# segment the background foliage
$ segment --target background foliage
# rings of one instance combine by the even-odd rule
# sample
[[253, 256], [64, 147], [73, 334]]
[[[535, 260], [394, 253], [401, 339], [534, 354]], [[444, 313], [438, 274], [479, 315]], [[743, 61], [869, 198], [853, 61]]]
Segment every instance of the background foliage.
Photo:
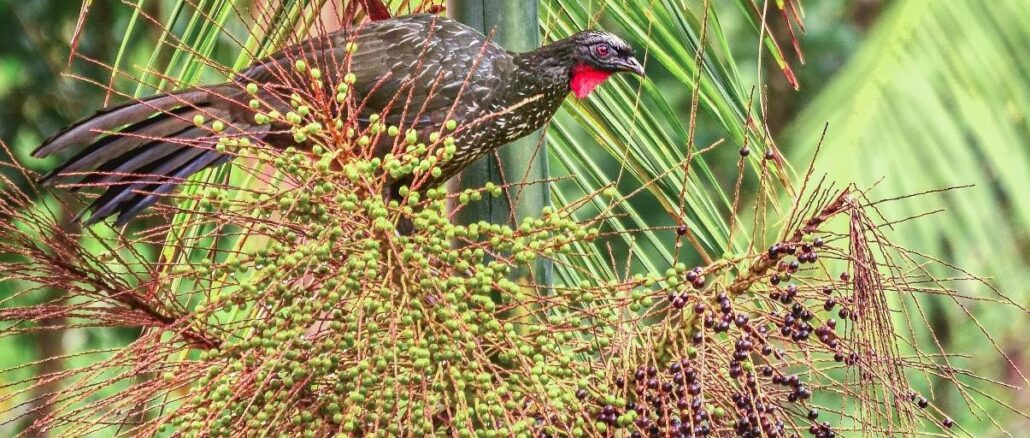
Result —
[[[931, 217], [900, 226], [892, 232], [905, 246], [942, 257], [986, 277], [1020, 304], [1027, 305], [1030, 207], [1019, 189], [1030, 183], [1030, 130], [1025, 109], [1030, 108], [1029, 60], [1017, 52], [1030, 44], [1030, 6], [1020, 0], [993, 1], [988, 8], [973, 0], [821, 1], [805, 2], [807, 32], [798, 36], [807, 61], [803, 66], [791, 51], [786, 21], [771, 7], [770, 27], [778, 42], [759, 49], [758, 5], [750, 1], [716, 2], [705, 22], [702, 3], [659, 0], [648, 2], [544, 1], [540, 12], [545, 38], [556, 38], [598, 22], [617, 29], [648, 55], [649, 83], [620, 79], [615, 86], [602, 88], [597, 97], [565, 106], [549, 132], [554, 173], [575, 176], [556, 183], [556, 204], [616, 185], [616, 196], [631, 195], [605, 227], [638, 230], [635, 242], [616, 237], [602, 245], [623, 261], [629, 252], [646, 267], [660, 268], [678, 260], [690, 265], [753, 245], [767, 246], [769, 238], [739, 231], [729, 238], [739, 148], [745, 145], [761, 152], [774, 143], [801, 169], [813, 155], [827, 121], [830, 127], [816, 167], [834, 180], [872, 186], [881, 198], [962, 185], [975, 186], [890, 204], [886, 217], [901, 218], [943, 209]], [[106, 90], [60, 74], [68, 72], [108, 84], [108, 69], [78, 59], [69, 67], [66, 62], [81, 6], [80, 1], [0, 2], [0, 27], [13, 30], [0, 44], [0, 138], [12, 146], [17, 159], [35, 169], [47, 169], [55, 163], [26, 159], [27, 153], [49, 133], [104, 104]], [[219, 2], [140, 1], [143, 11], [162, 20], [166, 29], [145, 20], [128, 3], [94, 2], [78, 43], [78, 52], [140, 76], [140, 70], [156, 69], [187, 83], [218, 78], [221, 74], [185, 52], [161, 45], [173, 35], [227, 66], [240, 65], [239, 41], [252, 48], [269, 47], [274, 39], [248, 40], [246, 27]], [[70, 330], [60, 334], [4, 336], [2, 369], [56, 352], [105, 348], [135, 337], [131, 331]], [[972, 300], [957, 302], [986, 321], [990, 335], [1017, 365], [1030, 358], [1020, 336], [1027, 330], [1025, 313], [1010, 308], [1000, 317], [997, 308]], [[983, 346], [971, 330], [961, 330], [967, 315], [948, 297], [946, 304], [925, 298], [927, 315], [946, 351], [975, 353]], [[995, 353], [990, 359], [963, 363], [975, 372], [1019, 387], [1023, 383]], [[608, 260], [583, 258], [581, 268], [615, 277], [618, 270]], [[152, 92], [124, 77], [109, 84], [130, 96]], [[676, 165], [690, 153], [722, 140], [721, 144], [691, 164], [689, 173]], [[778, 60], [792, 66], [802, 88], [795, 92], [776, 66]], [[693, 245], [675, 236], [681, 217], [697, 241]], [[999, 411], [1000, 422], [1015, 430], [1026, 419]], [[743, 200], [754, 199], [757, 178], [743, 178]], [[588, 218], [607, 208], [601, 198], [578, 213]], [[694, 127], [689, 117], [693, 90], [698, 90], [699, 113]], [[578, 269], [558, 270], [560, 281], [576, 285]], [[966, 291], [971, 297], [995, 297], [990, 289], [978, 287]], [[968, 418], [965, 427], [995, 430], [989, 423]], [[753, 153], [747, 172], [757, 172], [762, 153]], [[1026, 398], [1009, 400], [1017, 410], [1028, 410]], [[153, 87], [168, 82], [149, 74], [144, 80]], [[0, 297], [12, 296], [11, 282], [2, 282]], [[225, 23], [225, 30], [203, 24], [213, 19]], [[745, 204], [735, 208], [746, 218], [753, 209]], [[655, 178], [664, 169], [677, 169], [673, 175]], [[781, 182], [794, 180], [788, 168]], [[199, 19], [197, 8], [214, 18]], [[280, 23], [297, 21], [286, 14]], [[767, 94], [753, 88], [767, 84]], [[702, 43], [702, 20], [708, 30]]]

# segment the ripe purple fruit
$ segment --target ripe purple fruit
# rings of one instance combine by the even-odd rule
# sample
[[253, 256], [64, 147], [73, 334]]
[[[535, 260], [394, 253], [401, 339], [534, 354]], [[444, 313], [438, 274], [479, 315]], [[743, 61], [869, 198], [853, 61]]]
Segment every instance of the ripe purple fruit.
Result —
[[833, 309], [834, 308], [836, 304], [836, 300], [835, 299], [831, 297], [826, 300], [823, 305], [824, 309], [828, 311]]
[[813, 408], [808, 411], [807, 418], [810, 420], [816, 420], [819, 416], [819, 411]]
[[686, 300], [681, 297], [678, 296], [672, 300], [672, 304], [674, 308], [678, 309], [682, 309], [686, 304]]
[[699, 290], [704, 288], [706, 283], [705, 282], [705, 277], [703, 276], [699, 276], [691, 283], [694, 288]]
[[685, 279], [689, 282], [693, 283], [698, 277], [698, 273], [693, 270], [689, 270], [685, 275]]

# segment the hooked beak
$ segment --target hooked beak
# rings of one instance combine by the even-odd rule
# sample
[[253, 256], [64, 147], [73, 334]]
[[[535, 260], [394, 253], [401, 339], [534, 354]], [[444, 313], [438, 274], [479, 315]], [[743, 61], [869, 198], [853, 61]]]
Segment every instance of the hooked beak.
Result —
[[618, 63], [622, 71], [633, 73], [641, 77], [645, 76], [644, 68], [640, 62], [635, 58], [631, 56], [624, 60]]

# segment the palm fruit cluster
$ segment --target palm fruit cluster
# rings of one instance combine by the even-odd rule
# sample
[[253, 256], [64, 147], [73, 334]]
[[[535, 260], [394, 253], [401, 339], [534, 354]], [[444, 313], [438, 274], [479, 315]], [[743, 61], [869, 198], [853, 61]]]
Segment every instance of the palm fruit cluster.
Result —
[[[308, 152], [294, 147], [281, 152], [235, 137], [218, 143], [227, 151], [266, 163], [263, 178], [275, 182], [253, 191], [214, 188], [203, 191], [200, 206], [245, 233], [246, 241], [221, 260], [178, 265], [170, 272], [205, 289], [192, 304], [192, 323], [219, 336], [219, 344], [168, 367], [161, 379], [184, 392], [174, 412], [154, 424], [156, 430], [188, 436], [340, 436], [650, 436], [705, 436], [782, 437], [803, 433], [830, 438], [839, 432], [812, 399], [834, 379], [857, 373], [880, 373], [890, 366], [869, 360], [871, 347], [857, 333], [853, 281], [831, 277], [825, 260], [847, 260], [847, 248], [826, 244], [820, 224], [847, 211], [846, 205], [831, 203], [788, 238], [764, 252], [729, 257], [706, 266], [673, 265], [664, 272], [638, 272], [621, 279], [598, 278], [575, 284], [538, 285], [512, 277], [513, 272], [532, 269], [540, 258], [558, 263], [580, 255], [571, 250], [601, 238], [599, 228], [576, 221], [570, 212], [548, 208], [517, 226], [482, 222], [459, 226], [450, 220], [456, 208], [506, 193], [497, 185], [450, 194], [441, 188], [401, 187], [394, 197], [383, 195], [388, 182], [431, 174], [454, 153], [448, 134], [458, 126], [426, 136], [372, 119], [368, 127], [320, 116], [328, 105], [348, 101], [347, 77], [322, 106], [292, 95], [294, 112], [258, 114], [259, 122], [287, 121], [297, 143], [315, 144]], [[393, 152], [380, 159], [359, 152], [381, 135], [396, 139]], [[911, 404], [926, 408], [927, 399], [910, 395]], [[410, 223], [410, 230], [397, 231], [400, 223]], [[320, 85], [321, 74], [307, 69]]]

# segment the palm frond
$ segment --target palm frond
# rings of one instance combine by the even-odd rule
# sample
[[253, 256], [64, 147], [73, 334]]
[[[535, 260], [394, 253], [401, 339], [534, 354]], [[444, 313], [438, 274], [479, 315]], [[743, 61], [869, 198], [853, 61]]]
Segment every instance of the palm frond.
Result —
[[[636, 242], [622, 242], [633, 258], [650, 267], [669, 266], [683, 259], [697, 263], [748, 247], [748, 233], [738, 233], [731, 243], [732, 198], [698, 151], [706, 146], [694, 143], [695, 114], [675, 109], [665, 93], [647, 80], [638, 86], [635, 79], [617, 78], [614, 85], [597, 90], [592, 98], [564, 107], [549, 132], [555, 176], [569, 176], [570, 182], [556, 184], [555, 203], [605, 191], [635, 198], [619, 205], [605, 221], [612, 230], [632, 230]], [[739, 148], [746, 145], [762, 150], [774, 146], [751, 116], [752, 92], [746, 89], [731, 55], [716, 10], [706, 5], [686, 9], [674, 1], [632, 2], [607, 2], [592, 10], [590, 2], [558, 2], [551, 0], [541, 2], [541, 18], [544, 34], [556, 39], [592, 25], [597, 20], [612, 21], [628, 39], [638, 42], [651, 69], [666, 71], [688, 95], [695, 92], [699, 110], [711, 116], [727, 142], [718, 147]], [[690, 252], [678, 257], [683, 242], [671, 231], [684, 224], [691, 244]], [[761, 170], [761, 153], [750, 156], [748, 168], [757, 175]], [[586, 218], [597, 211], [590, 210], [580, 216]], [[602, 212], [605, 206], [595, 205]]]
[[830, 128], [816, 167], [838, 180], [876, 186], [875, 192], [886, 198], [955, 186], [971, 186], [937, 195], [917, 197], [903, 203], [891, 203], [883, 213], [889, 218], [898, 219], [927, 213], [943, 207], [947, 213], [920, 220], [918, 228], [898, 226], [895, 233], [899, 244], [930, 254], [948, 255], [958, 266], [993, 277], [1006, 290], [1024, 290], [1027, 278], [1027, 242], [1030, 225], [1030, 198], [1022, 194], [1030, 184], [1030, 124], [1026, 108], [1030, 108], [1030, 61], [1023, 53], [1030, 44], [1030, 4], [1017, 0], [1005, 0], [986, 3], [969, 0], [943, 2], [904, 0], [892, 6], [855, 58], [790, 127], [787, 138], [799, 163], [812, 156], [825, 123]]
[[[1022, 327], [1011, 322], [1026, 319], [1025, 296], [1020, 296], [1030, 278], [1028, 243], [1030, 238], [1030, 198], [1023, 193], [1030, 184], [1030, 128], [1027, 111], [1030, 106], [1030, 60], [1024, 53], [1030, 45], [1030, 3], [1018, 0], [1004, 0], [987, 3], [969, 0], [941, 2], [909, 0], [894, 2], [853, 59], [789, 129], [786, 144], [792, 145], [796, 163], [813, 157], [826, 122], [827, 136], [814, 166], [839, 181], [854, 181], [870, 188], [876, 198], [908, 197], [903, 201], [876, 205], [883, 222], [899, 221], [886, 232], [888, 238], [914, 252], [913, 258], [932, 264], [933, 254], [972, 274], [984, 276], [996, 290], [974, 283], [962, 288], [969, 300], [930, 295], [898, 300], [892, 305], [904, 313], [896, 318], [896, 324], [909, 326], [908, 342], [936, 352], [997, 350], [998, 354], [959, 359], [942, 354], [936, 361], [971, 369], [973, 373], [988, 373], [1000, 369], [1011, 370], [1010, 383], [1025, 387], [1026, 381], [1017, 367], [1026, 355], [1011, 346], [1023, 344]], [[977, 410], [965, 414], [965, 421], [984, 422], [980, 412], [998, 413], [978, 404]], [[927, 377], [921, 384], [925, 388], [941, 389], [940, 379]], [[949, 269], [939, 265], [926, 269], [940, 276]], [[988, 301], [1015, 302], [1015, 306], [988, 306]], [[959, 404], [959, 393], [941, 390]], [[980, 399], [961, 394], [966, 401]], [[911, 322], [922, 318], [925, 325]]]

